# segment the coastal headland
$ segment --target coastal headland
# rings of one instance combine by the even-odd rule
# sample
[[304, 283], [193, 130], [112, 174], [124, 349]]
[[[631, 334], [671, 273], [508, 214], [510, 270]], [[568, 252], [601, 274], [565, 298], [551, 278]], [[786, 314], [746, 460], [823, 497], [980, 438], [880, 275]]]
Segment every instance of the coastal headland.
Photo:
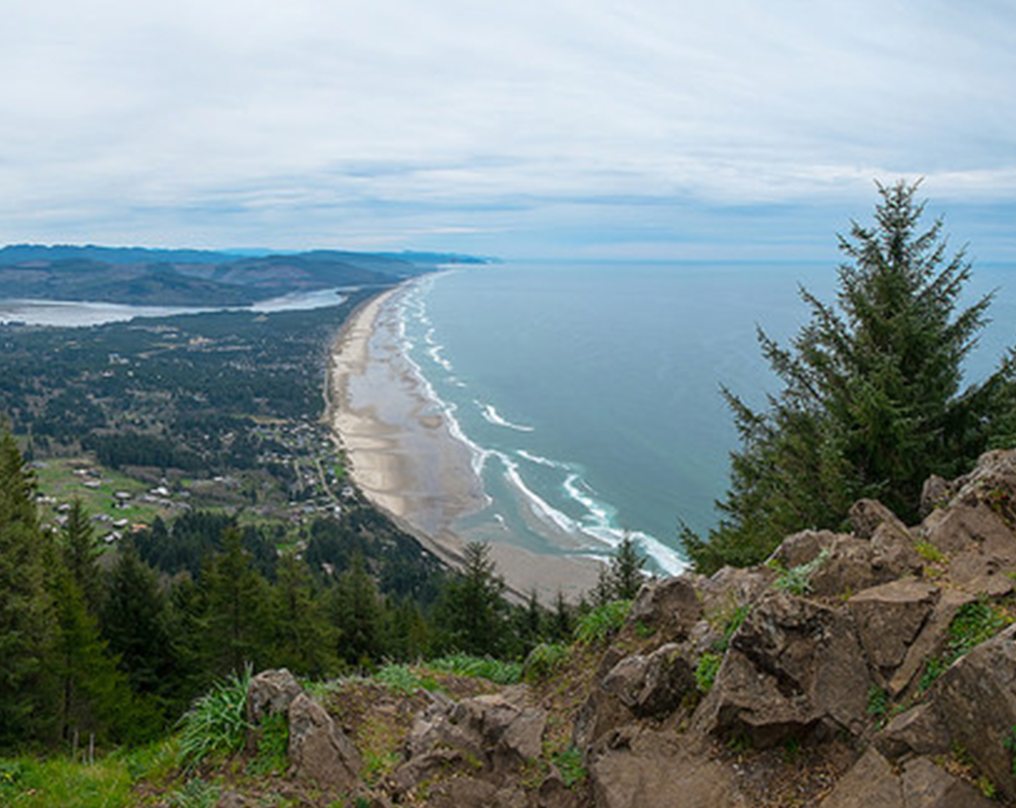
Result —
[[[349, 318], [334, 343], [329, 365], [330, 421], [345, 452], [353, 480], [369, 500], [418, 538], [428, 549], [453, 566], [459, 562], [463, 545], [473, 537], [455, 527], [458, 520], [485, 507], [489, 502], [470, 447], [454, 435], [454, 423], [404, 352], [400, 323], [400, 299], [407, 289], [404, 284], [372, 298]], [[595, 584], [599, 565], [591, 559], [553, 554], [538, 554], [505, 541], [491, 542], [491, 554], [510, 589], [521, 597], [533, 590], [547, 603], [560, 591], [573, 601]]]

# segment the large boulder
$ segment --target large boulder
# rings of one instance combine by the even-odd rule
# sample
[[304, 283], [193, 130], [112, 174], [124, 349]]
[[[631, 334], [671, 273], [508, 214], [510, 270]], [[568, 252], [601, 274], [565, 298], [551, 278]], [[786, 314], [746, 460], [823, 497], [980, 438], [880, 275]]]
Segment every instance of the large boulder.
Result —
[[686, 693], [695, 686], [693, 669], [678, 643], [667, 643], [648, 655], [635, 654], [623, 659], [613, 667], [601, 683], [603, 690], [613, 695], [637, 717], [660, 717], [671, 713], [678, 707]]
[[864, 539], [871, 539], [878, 528], [884, 525], [897, 533], [906, 534], [907, 530], [902, 521], [888, 508], [879, 501], [871, 499], [860, 499], [849, 510], [848, 515], [856, 537]]
[[438, 697], [415, 721], [405, 744], [406, 759], [392, 775], [393, 790], [397, 794], [406, 794], [424, 781], [458, 772], [499, 785], [504, 785], [505, 776], [519, 771], [540, 757], [547, 715], [543, 709], [526, 703], [524, 688], [511, 688], [500, 693], [473, 697], [457, 703], [445, 697]]
[[356, 789], [362, 761], [353, 743], [337, 726], [324, 708], [305, 694], [301, 693], [290, 704], [288, 710], [289, 736], [288, 754], [297, 777], [314, 782], [320, 786], [342, 790]]
[[733, 636], [713, 686], [696, 711], [693, 723], [700, 731], [723, 735], [744, 734], [758, 747], [772, 746], [791, 736], [800, 736], [815, 730], [844, 730], [856, 735], [863, 730], [870, 678], [867, 664], [850, 615], [846, 608], [833, 609], [815, 602], [780, 592], [770, 592], [758, 601], [738, 631]]
[[986, 798], [970, 785], [960, 780], [925, 757], [914, 758], [904, 763], [899, 771], [895, 770], [875, 747], [869, 747], [851, 769], [839, 780], [831, 793], [820, 804], [822, 808], [987, 808], [997, 804]]
[[640, 589], [632, 605], [627, 619], [630, 624], [641, 624], [658, 629], [659, 635], [672, 639], [683, 639], [691, 628], [702, 616], [702, 604], [696, 585], [699, 580], [698, 576], [687, 574], [645, 583]]
[[863, 647], [881, 686], [887, 685], [892, 674], [904, 661], [909, 648], [925, 624], [938, 598], [939, 588], [928, 583], [914, 580], [898, 580], [862, 591], [850, 598], [848, 604]]
[[727, 808], [747, 808], [748, 803], [738, 791], [735, 773], [730, 767], [711, 759], [706, 750], [682, 742], [670, 732], [639, 730], [591, 752], [588, 762], [589, 775], [594, 804], [598, 808], [702, 808], [706, 806], [723, 806]]
[[773, 555], [773, 559], [789, 570], [814, 562], [818, 564], [809, 579], [811, 592], [817, 596], [835, 596], [847, 592], [855, 592], [899, 577], [905, 570], [880, 557], [872, 542], [848, 534], [807, 530], [787, 537]]
[[1014, 752], [1010, 749], [1013, 730], [1016, 725], [1016, 626], [1012, 626], [995, 637], [979, 645], [952, 665], [936, 683], [932, 692], [934, 706], [954, 743], [961, 745], [980, 770], [1010, 799], [1016, 798], [1016, 777], [1013, 772]]
[[248, 689], [246, 707], [248, 721], [256, 726], [266, 715], [279, 714], [286, 714], [293, 700], [305, 691], [286, 668], [264, 671], [252, 677]]

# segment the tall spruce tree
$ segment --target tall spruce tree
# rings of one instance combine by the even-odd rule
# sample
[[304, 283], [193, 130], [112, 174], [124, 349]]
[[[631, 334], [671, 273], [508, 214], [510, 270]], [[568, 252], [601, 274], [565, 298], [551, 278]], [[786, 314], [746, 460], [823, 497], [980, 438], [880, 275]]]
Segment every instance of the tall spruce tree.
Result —
[[87, 513], [80, 499], [75, 497], [67, 514], [67, 520], [61, 530], [64, 561], [85, 599], [85, 604], [91, 614], [98, 615], [102, 597], [102, 579], [99, 568], [98, 559], [101, 551]]
[[336, 670], [338, 665], [335, 653], [337, 631], [326, 619], [321, 598], [317, 597], [309, 570], [305, 562], [292, 554], [286, 554], [277, 563], [277, 578], [272, 597], [274, 612], [272, 623], [275, 629], [272, 657], [272, 664], [284, 666], [300, 675], [322, 678]]
[[201, 580], [206, 610], [205, 657], [208, 670], [220, 675], [239, 672], [247, 662], [257, 667], [265, 664], [272, 631], [269, 604], [270, 591], [268, 584], [255, 568], [251, 555], [244, 549], [241, 534], [233, 527], [224, 530], [222, 552], [216, 555], [206, 567]]
[[154, 571], [143, 562], [132, 542], [125, 542], [110, 572], [106, 594], [101, 612], [101, 629], [112, 653], [119, 657], [119, 668], [126, 673], [134, 692], [148, 696], [154, 696], [165, 705], [179, 685], [176, 644], [170, 632], [168, 605]]
[[52, 669], [58, 630], [51, 593], [47, 587], [45, 545], [49, 540], [40, 532], [34, 500], [34, 481], [20, 454], [13, 438], [7, 430], [0, 427], [0, 746], [9, 746], [50, 737], [55, 728], [57, 685]]
[[481, 655], [498, 655], [507, 651], [512, 639], [507, 631], [507, 605], [503, 599], [505, 584], [503, 579], [496, 571], [496, 564], [490, 557], [490, 545], [480, 542], [466, 543], [463, 553], [463, 565], [460, 571], [446, 582], [439, 597], [434, 618], [446, 649]]
[[723, 392], [735, 418], [743, 447], [732, 455], [731, 484], [726, 497], [718, 503], [724, 517], [706, 541], [687, 530], [682, 534], [686, 549], [700, 571], [710, 572], [725, 564], [745, 565], [763, 560], [786, 534], [805, 528], [837, 528], [843, 523], [849, 506], [859, 497], [877, 497], [906, 520], [916, 518], [922, 482], [931, 472], [954, 477], [985, 449], [1012, 399], [1014, 365], [1011, 353], [985, 382], [962, 389], [962, 363], [984, 324], [992, 295], [985, 295], [966, 308], [959, 307], [959, 298], [972, 270], [962, 250], [949, 256], [940, 218], [923, 227], [924, 204], [914, 201], [917, 185], [899, 182], [889, 187], [877, 186], [881, 198], [871, 228], [854, 223], [838, 245], [847, 260], [840, 266], [837, 303], [826, 304], [802, 288], [801, 297], [811, 310], [811, 319], [786, 348], [759, 330], [759, 340], [764, 356], [784, 387], [759, 411], [725, 388]]

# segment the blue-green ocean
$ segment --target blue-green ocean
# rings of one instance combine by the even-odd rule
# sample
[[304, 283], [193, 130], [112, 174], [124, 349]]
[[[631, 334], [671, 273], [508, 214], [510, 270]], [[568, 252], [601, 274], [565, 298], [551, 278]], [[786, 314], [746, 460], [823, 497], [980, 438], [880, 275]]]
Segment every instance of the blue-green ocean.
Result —
[[[726, 490], [729, 451], [737, 446], [737, 436], [719, 390], [724, 384], [754, 405], [779, 388], [757, 350], [756, 327], [785, 341], [809, 316], [797, 293], [800, 283], [826, 301], [835, 297], [835, 265], [792, 263], [639, 263], [515, 262], [445, 272], [417, 280], [402, 302], [405, 350], [468, 442], [492, 504], [464, 525], [480, 537], [495, 525], [518, 544], [545, 551], [551, 533], [579, 535], [591, 555], [606, 553], [629, 530], [659, 570], [677, 571], [682, 564], [676, 536], [680, 520], [703, 532], [718, 520], [713, 502]], [[1016, 343], [1016, 265], [995, 265], [976, 268], [968, 296], [999, 288], [990, 325], [967, 366], [970, 377], [982, 376], [996, 363], [1006, 344]]]

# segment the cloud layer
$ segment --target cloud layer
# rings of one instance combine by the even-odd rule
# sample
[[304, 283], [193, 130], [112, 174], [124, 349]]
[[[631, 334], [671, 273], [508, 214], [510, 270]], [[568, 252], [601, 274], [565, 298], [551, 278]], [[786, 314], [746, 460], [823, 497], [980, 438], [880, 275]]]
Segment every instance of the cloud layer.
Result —
[[872, 178], [926, 176], [926, 193], [991, 257], [1016, 256], [1010, 225], [1016, 201], [1016, 12], [1010, 3], [876, 2], [825, 4], [785, 0], [700, 3], [545, 0], [494, 4], [465, 0], [373, 0], [248, 2], [182, 0], [172, 3], [42, 1], [6, 9], [0, 40], [0, 189], [0, 240], [209, 245], [446, 247], [512, 254], [640, 255], [678, 257], [813, 254], [850, 215], [864, 215], [872, 200]]

